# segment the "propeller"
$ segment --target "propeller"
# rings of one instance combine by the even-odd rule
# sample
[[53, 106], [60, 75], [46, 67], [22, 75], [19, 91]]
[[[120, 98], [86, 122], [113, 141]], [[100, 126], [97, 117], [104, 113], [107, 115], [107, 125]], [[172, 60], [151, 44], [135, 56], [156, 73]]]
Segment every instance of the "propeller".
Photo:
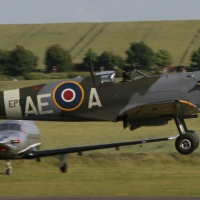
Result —
[[90, 71], [92, 78], [94, 86], [95, 88], [95, 81], [94, 77], [93, 68], [91, 56], [91, 53], [90, 55]]
[[18, 139], [16, 139], [8, 140], [7, 138], [3, 138], [5, 139], [0, 140], [0, 145], [5, 145], [12, 144], [19, 143], [22, 142]]

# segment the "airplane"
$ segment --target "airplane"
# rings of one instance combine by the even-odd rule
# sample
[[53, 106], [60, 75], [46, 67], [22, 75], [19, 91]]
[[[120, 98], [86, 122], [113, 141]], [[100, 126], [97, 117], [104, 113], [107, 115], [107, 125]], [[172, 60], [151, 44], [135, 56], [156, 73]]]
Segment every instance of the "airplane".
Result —
[[149, 76], [138, 70], [134, 69], [127, 79], [126, 73], [123, 73], [123, 80], [119, 82], [115, 82], [115, 71], [106, 71], [100, 72], [94, 75], [91, 69], [91, 76], [83, 77], [77, 77], [73, 79], [57, 81], [23, 88], [4, 91], [0, 91], [0, 119], [26, 120], [61, 121], [73, 122], [86, 121], [98, 121], [123, 122], [124, 129], [129, 127], [132, 131], [142, 126], [155, 126], [166, 125], [170, 120], [174, 120], [179, 135], [175, 141], [175, 146], [178, 152], [182, 154], [190, 154], [198, 147], [200, 139], [199, 134], [192, 130], [188, 130], [185, 119], [198, 117], [200, 110], [200, 71], [192, 72], [188, 72], [177, 74], [169, 74]]
[[148, 143], [174, 139], [175, 137], [163, 138], [134, 141], [123, 142], [104, 144], [86, 146], [74, 147], [64, 148], [58, 149], [40, 150], [41, 143], [40, 140], [40, 132], [38, 128], [33, 121], [19, 120], [6, 120], [0, 123], [0, 160], [6, 160], [6, 174], [9, 175], [12, 173], [12, 168], [9, 160], [20, 159], [31, 159], [35, 158], [39, 163], [41, 157], [60, 155], [60, 169], [63, 173], [67, 171], [66, 154], [78, 152], [81, 156], [83, 151], [88, 151], [100, 149], [111, 148], [115, 147], [118, 151], [120, 146], [132, 145]]

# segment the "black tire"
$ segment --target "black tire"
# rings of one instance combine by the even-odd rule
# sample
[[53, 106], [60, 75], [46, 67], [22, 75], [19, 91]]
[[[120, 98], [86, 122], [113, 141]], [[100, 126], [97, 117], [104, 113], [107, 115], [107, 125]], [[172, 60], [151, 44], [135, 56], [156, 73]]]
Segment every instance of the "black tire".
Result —
[[196, 145], [195, 149], [197, 149], [199, 145], [200, 138], [199, 134], [192, 130], [188, 130], [187, 133], [192, 134], [194, 137], [195, 135], [196, 141]]
[[9, 168], [6, 169], [6, 174], [9, 175], [12, 173], [12, 170]]
[[60, 169], [62, 173], [66, 173], [67, 171], [67, 164], [65, 163], [63, 163], [61, 167], [60, 168]]
[[37, 162], [41, 162], [41, 158], [39, 157], [37, 158], [36, 159]]
[[176, 148], [179, 153], [187, 155], [187, 154], [191, 154], [196, 148], [197, 140], [196, 142], [196, 137], [194, 135], [187, 133], [185, 134], [183, 134], [179, 136], [176, 140], [175, 145]]

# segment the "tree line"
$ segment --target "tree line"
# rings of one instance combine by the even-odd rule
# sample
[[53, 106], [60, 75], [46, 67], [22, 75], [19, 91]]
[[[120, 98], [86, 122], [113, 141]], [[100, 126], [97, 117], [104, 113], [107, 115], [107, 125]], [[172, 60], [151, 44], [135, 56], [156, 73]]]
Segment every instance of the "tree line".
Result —
[[[133, 42], [125, 52], [126, 56], [126, 60], [110, 51], [105, 51], [98, 56], [91, 48], [86, 53], [83, 59], [82, 63], [78, 64], [78, 70], [83, 71], [90, 71], [91, 63], [95, 71], [104, 70], [111, 70], [122, 69], [126, 66], [140, 66], [144, 70], [149, 71], [153, 65], [155, 69], [160, 70], [171, 65], [172, 61], [172, 57], [168, 51], [163, 49], [158, 50], [156, 53], [149, 47], [145, 43], [141, 42]], [[12, 51], [0, 50], [0, 71], [7, 75], [13, 75], [18, 76], [22, 75], [25, 76], [29, 73], [34, 71], [37, 67], [38, 63], [38, 57], [31, 52], [31, 51], [26, 49], [22, 46], [17, 45]], [[61, 47], [61, 46], [57, 44], [51, 46], [46, 49], [44, 62], [46, 67], [45, 69], [46, 73], [54, 71], [58, 72], [73, 71], [73, 65], [71, 56], [69, 52]], [[197, 68], [195, 69], [200, 69], [200, 47], [198, 50], [193, 52], [191, 56], [191, 66]]]

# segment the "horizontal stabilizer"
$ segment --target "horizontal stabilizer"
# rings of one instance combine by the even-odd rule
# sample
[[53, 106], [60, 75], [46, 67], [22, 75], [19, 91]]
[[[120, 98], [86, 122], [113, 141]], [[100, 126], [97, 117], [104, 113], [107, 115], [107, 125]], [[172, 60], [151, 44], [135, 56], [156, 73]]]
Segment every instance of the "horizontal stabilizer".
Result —
[[76, 152], [80, 153], [83, 151], [88, 151], [102, 149], [110, 148], [114, 148], [115, 147], [117, 149], [121, 146], [135, 145], [139, 144], [143, 144], [147, 143], [163, 141], [167, 140], [171, 140], [176, 138], [179, 136], [174, 136], [172, 137], [158, 138], [143, 140], [132, 141], [122, 142], [112, 143], [106, 144], [102, 144], [87, 146], [73, 147], [58, 149], [46, 150], [38, 151], [34, 151], [30, 152], [22, 157], [25, 159], [29, 159], [41, 157], [51, 156], [63, 154], [76, 153]]

